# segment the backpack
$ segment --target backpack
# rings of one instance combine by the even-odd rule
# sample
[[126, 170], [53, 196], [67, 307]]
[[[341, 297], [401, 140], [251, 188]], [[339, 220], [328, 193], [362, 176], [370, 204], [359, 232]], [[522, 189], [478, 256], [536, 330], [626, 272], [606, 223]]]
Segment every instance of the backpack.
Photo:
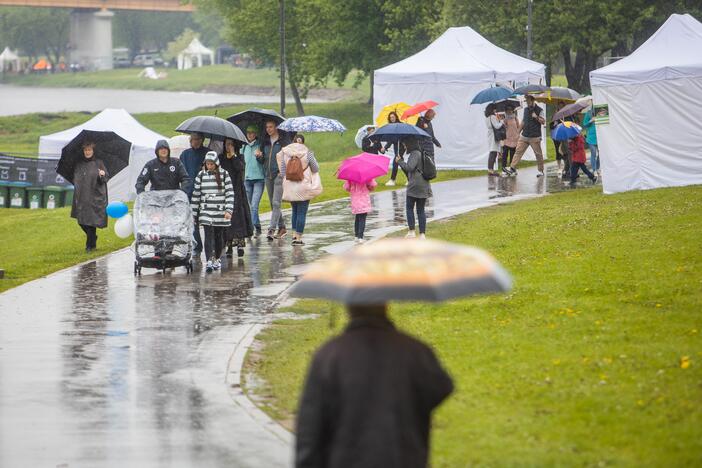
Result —
[[499, 142], [506, 139], [507, 137], [507, 129], [503, 122], [503, 126], [499, 128], [495, 128], [491, 121], [490, 123], [492, 127], [494, 136], [494, 141]]
[[300, 158], [296, 156], [291, 156], [286, 165], [286, 169], [285, 178], [290, 181], [299, 182], [303, 180], [304, 176], [304, 170]]
[[422, 164], [422, 168], [420, 172], [425, 180], [431, 180], [436, 178], [437, 174], [436, 166], [433, 158], [431, 154], [425, 151], [421, 151]]

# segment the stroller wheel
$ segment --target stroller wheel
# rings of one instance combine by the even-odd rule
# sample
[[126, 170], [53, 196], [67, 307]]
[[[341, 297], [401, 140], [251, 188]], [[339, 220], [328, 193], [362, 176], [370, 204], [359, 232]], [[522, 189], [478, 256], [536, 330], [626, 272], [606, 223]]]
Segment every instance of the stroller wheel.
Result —
[[137, 276], [139, 272], [139, 266], [137, 261], [135, 261], [134, 264], [134, 275]]

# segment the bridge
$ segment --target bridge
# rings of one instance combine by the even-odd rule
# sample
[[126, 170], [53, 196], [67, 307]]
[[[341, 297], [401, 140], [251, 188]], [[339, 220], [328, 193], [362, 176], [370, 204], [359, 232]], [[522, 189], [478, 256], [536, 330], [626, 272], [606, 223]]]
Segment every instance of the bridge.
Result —
[[190, 12], [194, 11], [194, 5], [191, 3], [184, 3], [178, 0], [0, 0], [0, 6], [48, 7], [53, 8], [89, 9], [108, 10], [134, 10], [149, 11], [172, 12]]
[[191, 2], [183, 3], [178, 0], [0, 0], [0, 6], [46, 7], [51, 8], [73, 8], [71, 15], [69, 49], [69, 55], [68, 60], [72, 63], [80, 64], [85, 70], [105, 70], [113, 68], [112, 21], [114, 14], [111, 10], [130, 10], [172, 12], [194, 12], [194, 6]]

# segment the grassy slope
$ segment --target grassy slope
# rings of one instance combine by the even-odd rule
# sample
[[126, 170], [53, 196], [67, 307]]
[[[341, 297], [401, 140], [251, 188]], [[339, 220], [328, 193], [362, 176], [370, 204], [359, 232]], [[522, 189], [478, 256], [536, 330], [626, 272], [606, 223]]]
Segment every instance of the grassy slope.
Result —
[[[515, 290], [507, 295], [466, 300], [437, 305], [414, 304], [393, 306], [392, 314], [400, 327], [432, 345], [455, 380], [457, 391], [435, 414], [431, 466], [505, 465], [568, 466], [607, 464], [638, 466], [688, 466], [699, 464], [702, 448], [702, 347], [702, 292], [702, 242], [697, 231], [702, 221], [702, 187], [687, 187], [604, 196], [595, 189], [579, 190], [530, 201], [479, 210], [451, 221], [430, 225], [430, 236], [480, 246], [491, 252], [515, 275]], [[253, 354], [247, 366], [266, 382], [256, 393], [274, 396], [266, 404], [273, 415], [286, 420], [294, 409], [311, 352], [343, 325], [343, 314], [337, 305], [324, 302], [302, 301], [293, 310], [323, 313], [319, 319], [282, 321], [262, 333], [263, 351]], [[689, 357], [689, 368], [682, 364]]]
[[[181, 91], [207, 91], [232, 90], [238, 87], [245, 89], [249, 87], [279, 89], [279, 73], [274, 69], [253, 69], [237, 68], [227, 65], [215, 65], [187, 70], [158, 68], [156, 72], [164, 72], [168, 74], [165, 79], [153, 80], [139, 77], [140, 68], [117, 69], [104, 71], [75, 73], [59, 73], [48, 75], [32, 75], [6, 76], [5, 82], [23, 86], [100, 88]], [[353, 85], [356, 76], [351, 74], [342, 87], [330, 82], [327, 87], [331, 89], [339, 89], [354, 90]], [[367, 95], [368, 83], [366, 78], [353, 94], [357, 96]]]

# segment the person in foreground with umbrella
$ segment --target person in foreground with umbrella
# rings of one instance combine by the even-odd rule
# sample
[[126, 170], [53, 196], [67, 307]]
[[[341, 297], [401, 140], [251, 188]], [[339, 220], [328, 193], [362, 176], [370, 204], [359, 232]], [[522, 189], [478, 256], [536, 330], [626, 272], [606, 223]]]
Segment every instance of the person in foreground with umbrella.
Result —
[[210, 273], [214, 270], [218, 270], [221, 266], [220, 258], [224, 244], [225, 229], [230, 226], [234, 204], [234, 191], [229, 173], [219, 166], [219, 160], [215, 152], [211, 151], [206, 154], [204, 169], [200, 171], [195, 180], [191, 203], [193, 215], [204, 228], [205, 238], [206, 272]]
[[326, 258], [311, 265], [304, 275], [289, 291], [293, 297], [325, 298], [345, 303], [350, 320], [343, 333], [325, 344], [315, 352], [307, 375], [298, 409], [296, 435], [296, 467], [382, 467], [386, 468], [427, 467], [432, 411], [452, 393], [453, 383], [429, 346], [395, 328], [387, 315], [387, 303], [391, 301], [443, 301], [458, 297], [510, 290], [511, 278], [492, 257], [478, 249], [435, 241], [418, 242], [409, 240], [388, 239], [363, 245], [343, 254]]
[[509, 166], [502, 168], [505, 175], [511, 176], [517, 174], [516, 168], [528, 147], [532, 148], [535, 154], [537, 160], [538, 170], [537, 177], [544, 177], [544, 167], [543, 156], [541, 148], [541, 136], [542, 132], [541, 127], [545, 122], [542, 109], [536, 103], [534, 96], [527, 94], [526, 99], [527, 106], [524, 111], [524, 116], [521, 129], [521, 134], [518, 141], [516, 151], [512, 162]]
[[[204, 136], [200, 133], [190, 133], [190, 148], [181, 153], [180, 158], [191, 180], [194, 180], [202, 168], [205, 156], [210, 149], [207, 147], [203, 146]], [[196, 223], [194, 227], [194, 233], [195, 245], [193, 253], [194, 257], [199, 257], [203, 248], [199, 225]], [[191, 200], [193, 187], [191, 186], [186, 192]]]
[[233, 139], [227, 138], [224, 141], [224, 151], [219, 157], [220, 167], [226, 171], [229, 175], [231, 180], [234, 193], [234, 197], [233, 208], [230, 225], [226, 228], [225, 235], [225, 240], [227, 244], [227, 249], [226, 253], [229, 258], [233, 255], [233, 247], [237, 247], [237, 253], [238, 257], [243, 257], [246, 244], [246, 238], [250, 238], [253, 235], [254, 229], [244, 181], [246, 166], [244, 159], [238, 152], [236, 148], [236, 144]]
[[91, 142], [84, 142], [82, 146], [83, 158], [76, 163], [73, 178], [73, 184], [75, 189], [71, 212], [71, 217], [75, 218], [86, 236], [85, 251], [90, 252], [96, 249], [96, 243], [97, 239], [96, 228], [105, 228], [107, 224], [107, 218], [106, 209], [108, 200], [107, 183], [109, 176], [102, 160], [95, 158], [94, 153], [95, 144]]
[[396, 160], [400, 166], [408, 175], [408, 186], [406, 192], [406, 215], [408, 226], [407, 238], [412, 238], [416, 237], [415, 228], [415, 220], [414, 211], [416, 206], [417, 217], [420, 239], [425, 239], [426, 227], [426, 219], [425, 208], [426, 200], [432, 196], [431, 186], [429, 180], [425, 176], [425, 162], [428, 157], [424, 156], [417, 139], [412, 137], [407, 137], [402, 140], [402, 144], [409, 155], [406, 163], [400, 156], [396, 156]]
[[243, 145], [242, 150], [245, 166], [245, 185], [246, 195], [250, 208], [252, 216], [252, 222], [255, 229], [255, 238], [260, 237], [262, 231], [259, 216], [259, 207], [265, 186], [265, 177], [263, 164], [260, 159], [256, 156], [260, 151], [260, 141], [258, 138], [259, 131], [257, 126], [253, 124], [249, 124], [246, 128], [246, 134], [247, 142]]
[[135, 186], [137, 194], [142, 193], [145, 189], [147, 184], [151, 182], [151, 190], [175, 190], [180, 189], [187, 193], [191, 190], [191, 179], [181, 161], [176, 158], [171, 158], [170, 153], [170, 148], [166, 140], [158, 140], [155, 150], [156, 158], [147, 162], [138, 177]]
[[343, 185], [344, 190], [350, 193], [350, 198], [351, 210], [355, 217], [354, 226], [354, 234], [355, 242], [360, 244], [364, 242], [364, 234], [367, 216], [372, 209], [370, 193], [378, 185], [374, 178], [370, 180], [362, 183], [349, 181], [345, 181]]

